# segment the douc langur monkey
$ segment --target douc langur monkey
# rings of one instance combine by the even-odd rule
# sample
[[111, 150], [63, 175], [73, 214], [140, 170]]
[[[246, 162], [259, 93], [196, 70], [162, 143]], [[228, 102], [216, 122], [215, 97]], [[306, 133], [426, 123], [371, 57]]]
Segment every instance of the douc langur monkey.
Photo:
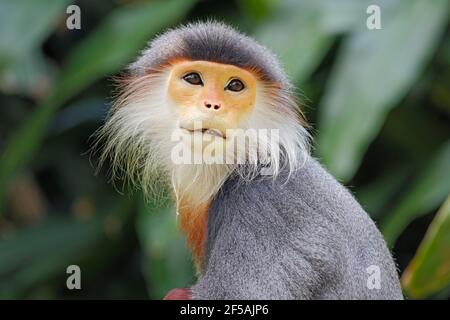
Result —
[[[120, 82], [120, 92], [104, 126], [97, 132], [103, 147], [100, 162], [110, 158], [113, 174], [127, 176], [147, 194], [151, 194], [155, 181], [165, 181], [172, 191], [177, 210], [179, 224], [193, 255], [199, 281], [191, 287], [171, 290], [165, 299], [403, 299], [394, 261], [378, 229], [350, 192], [334, 179], [309, 153], [309, 138], [305, 122], [294, 97], [291, 83], [275, 57], [268, 49], [223, 23], [211, 21], [191, 24], [170, 30], [154, 39], [135, 62], [131, 64]], [[191, 160], [208, 149], [211, 155], [224, 155], [222, 163]], [[177, 156], [180, 146], [191, 152], [188, 162], [179, 162]]]

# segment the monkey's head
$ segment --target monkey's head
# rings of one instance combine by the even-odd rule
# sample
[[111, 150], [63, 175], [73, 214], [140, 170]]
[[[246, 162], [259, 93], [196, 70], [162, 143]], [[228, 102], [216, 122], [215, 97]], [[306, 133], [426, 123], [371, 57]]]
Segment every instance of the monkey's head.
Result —
[[308, 151], [308, 134], [304, 127], [299, 109], [292, 94], [292, 87], [286, 75], [271, 52], [250, 38], [221, 23], [208, 22], [192, 24], [168, 31], [152, 41], [119, 81], [119, 93], [105, 125], [99, 131], [100, 140], [105, 142], [101, 160], [111, 159], [114, 175], [125, 175], [149, 192], [155, 177], [163, 177], [172, 183], [178, 200], [183, 199], [192, 204], [198, 205], [211, 199], [230, 175], [237, 175], [246, 181], [263, 175], [275, 177], [281, 172], [289, 173], [299, 168]]

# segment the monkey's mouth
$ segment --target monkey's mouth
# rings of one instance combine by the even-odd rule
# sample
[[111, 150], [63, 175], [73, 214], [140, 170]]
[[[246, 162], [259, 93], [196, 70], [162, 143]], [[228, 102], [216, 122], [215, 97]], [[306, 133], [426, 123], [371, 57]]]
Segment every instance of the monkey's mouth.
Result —
[[183, 127], [179, 127], [182, 129], [190, 133], [190, 134], [194, 134], [198, 133], [202, 134], [206, 134], [218, 137], [224, 139], [226, 139], [226, 137], [220, 130], [212, 128], [204, 128], [194, 129], [190, 129]]

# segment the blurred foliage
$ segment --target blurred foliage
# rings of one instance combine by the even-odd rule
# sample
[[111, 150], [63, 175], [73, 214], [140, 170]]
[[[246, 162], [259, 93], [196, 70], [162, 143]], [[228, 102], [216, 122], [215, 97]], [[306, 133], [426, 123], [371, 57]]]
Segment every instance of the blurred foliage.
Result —
[[420, 247], [416, 255], [405, 272], [403, 278], [403, 285], [405, 289], [412, 297], [421, 298], [425, 297], [431, 293], [444, 288], [450, 281], [450, 234], [449, 230], [450, 226], [450, 195], [437, 214], [435, 219], [430, 226]]
[[[170, 288], [188, 286], [195, 281], [191, 259], [176, 225], [176, 217], [172, 204], [143, 203], [140, 194], [122, 195], [108, 183], [108, 171], [95, 176], [88, 154], [89, 137], [102, 122], [109, 105], [112, 88], [109, 79], [131, 61], [154, 35], [178, 23], [213, 17], [231, 23], [269, 47], [277, 54], [299, 90], [298, 94], [316, 139], [314, 153], [337, 178], [348, 186], [379, 225], [397, 259], [405, 292], [411, 298], [448, 298], [450, 293], [450, 229], [449, 218], [450, 170], [450, 73], [449, 2], [445, 0], [253, 0], [218, 1], [195, 0], [139, 1], [0, 0], [0, 203], [0, 298], [161, 298]], [[65, 288], [66, 267], [77, 263], [82, 269], [82, 291], [70, 291]], [[81, 7], [81, 30], [67, 30], [66, 6], [75, 3]], [[381, 7], [382, 30], [369, 30], [366, 26], [367, 8], [372, 3]]]
[[318, 149], [329, 169], [336, 175], [346, 180], [354, 174], [369, 144], [379, 132], [388, 111], [404, 96], [406, 92], [417, 79], [418, 74], [422, 71], [424, 63], [429, 61], [430, 56], [434, 51], [437, 42], [441, 37], [448, 18], [448, 0], [433, 1], [433, 5], [425, 1], [401, 2], [389, 1], [389, 8], [386, 2], [382, 2], [381, 11], [392, 13], [385, 16], [383, 28], [377, 32], [361, 27], [352, 30], [343, 43], [319, 109], [320, 115], [318, 133]]

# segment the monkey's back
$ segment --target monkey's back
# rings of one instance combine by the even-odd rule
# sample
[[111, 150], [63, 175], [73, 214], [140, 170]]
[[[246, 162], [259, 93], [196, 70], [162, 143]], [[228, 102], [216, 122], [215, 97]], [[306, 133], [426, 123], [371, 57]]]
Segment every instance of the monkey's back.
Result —
[[335, 180], [316, 160], [309, 158], [305, 165], [288, 179], [282, 175], [275, 181], [265, 179], [244, 183], [237, 178], [227, 181], [213, 202], [209, 210], [208, 232], [203, 270], [198, 283], [193, 288], [194, 297], [213, 299], [403, 299], [395, 264], [380, 233], [373, 222], [347, 189]]

